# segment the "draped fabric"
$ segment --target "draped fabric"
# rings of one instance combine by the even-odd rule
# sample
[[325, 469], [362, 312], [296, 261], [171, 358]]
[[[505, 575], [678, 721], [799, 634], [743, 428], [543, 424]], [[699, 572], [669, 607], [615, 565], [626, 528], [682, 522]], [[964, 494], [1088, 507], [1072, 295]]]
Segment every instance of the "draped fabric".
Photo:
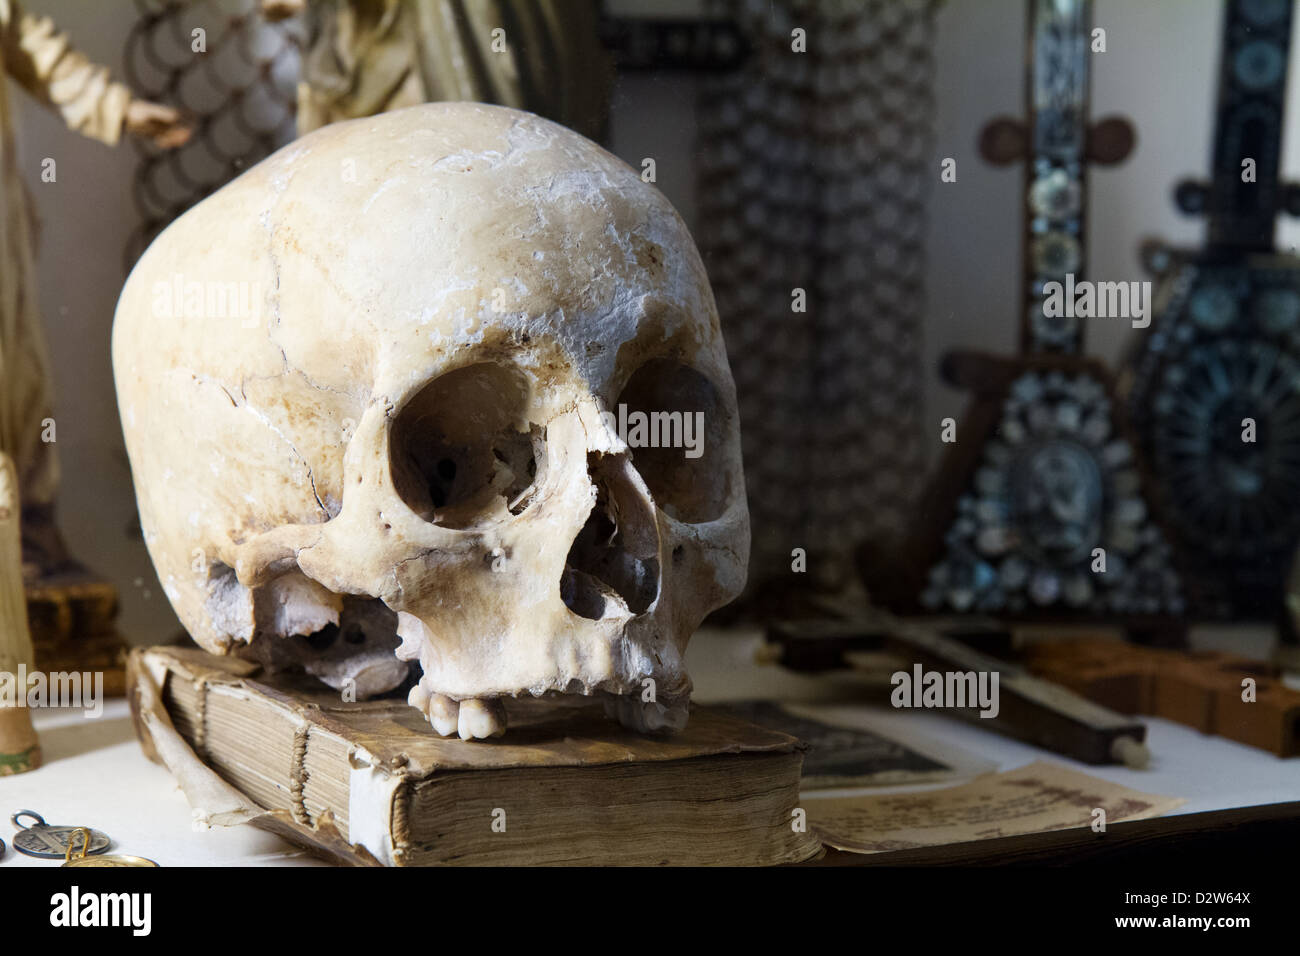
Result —
[[366, 116], [420, 103], [436, 101], [478, 101], [530, 110], [596, 139], [603, 135], [613, 68], [599, 41], [597, 0], [319, 0], [308, 7], [310, 33], [299, 99], [299, 132], [303, 133], [337, 120]]

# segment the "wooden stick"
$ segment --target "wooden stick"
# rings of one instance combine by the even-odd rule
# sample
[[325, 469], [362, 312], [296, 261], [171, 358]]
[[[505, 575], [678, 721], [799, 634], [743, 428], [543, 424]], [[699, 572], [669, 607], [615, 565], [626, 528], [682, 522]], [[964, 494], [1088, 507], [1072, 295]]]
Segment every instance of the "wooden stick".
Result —
[[0, 451], [0, 676], [12, 684], [10, 694], [0, 702], [0, 775], [14, 774], [36, 769], [42, 763], [39, 742], [32, 724], [30, 711], [26, 704], [26, 681], [18, 683], [19, 671], [28, 672], [34, 669], [34, 652], [29, 632], [22, 574], [19, 493], [15, 466], [9, 455]]
[[1140, 721], [1108, 710], [1050, 682], [1032, 676], [1021, 666], [988, 656], [933, 629], [915, 624], [876, 609], [859, 609], [840, 619], [775, 622], [767, 628], [767, 641], [780, 649], [779, 663], [792, 669], [811, 671], [853, 667], [863, 651], [892, 653], [938, 671], [998, 672], [1000, 709], [996, 718], [981, 718], [976, 708], [952, 708], [944, 712], [1090, 764], [1120, 763], [1137, 768], [1145, 766], [1151, 757], [1145, 745], [1146, 728]]

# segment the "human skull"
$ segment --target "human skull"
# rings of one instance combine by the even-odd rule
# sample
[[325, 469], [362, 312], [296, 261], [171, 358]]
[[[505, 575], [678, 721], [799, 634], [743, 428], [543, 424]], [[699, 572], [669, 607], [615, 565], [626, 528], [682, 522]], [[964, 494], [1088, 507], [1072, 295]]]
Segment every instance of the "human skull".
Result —
[[[409, 660], [423, 671], [408, 697], [440, 734], [476, 738], [504, 732], [503, 697], [554, 693], [600, 695], [622, 723], [643, 731], [682, 727], [691, 686], [682, 655], [700, 620], [743, 588], [749, 541], [734, 390], [706, 272], [685, 226], [666, 199], [626, 165], [583, 137], [528, 113], [481, 105], [444, 102], [328, 126], [277, 152], [179, 218], [150, 247], [133, 270], [118, 305], [112, 339], [117, 392], [145, 540], [166, 594], [189, 633], [209, 652], [228, 653], [269, 641], [329, 683], [375, 694], [401, 685]], [[352, 620], [356, 666], [332, 641]], [[694, 423], [703, 425], [690, 447], [652, 447], [655, 437], [690, 441]]]

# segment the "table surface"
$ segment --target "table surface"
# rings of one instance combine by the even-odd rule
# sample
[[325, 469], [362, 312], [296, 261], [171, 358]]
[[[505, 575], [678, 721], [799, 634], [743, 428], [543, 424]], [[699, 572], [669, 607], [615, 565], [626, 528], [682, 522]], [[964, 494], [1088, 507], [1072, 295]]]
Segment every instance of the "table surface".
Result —
[[[167, 771], [144, 757], [134, 736], [126, 701], [111, 699], [98, 719], [87, 719], [80, 711], [57, 709], [37, 711], [35, 717], [46, 764], [35, 772], [0, 779], [0, 836], [9, 846], [0, 867], [59, 865], [55, 862], [27, 857], [13, 850], [9, 815], [25, 808], [39, 812], [50, 824], [87, 825], [107, 832], [115, 841], [114, 851], [148, 857], [164, 865], [325, 865], [280, 838], [248, 826], [195, 830], [189, 805]], [[863, 706], [876, 726], [903, 739], [915, 732], [994, 762], [1003, 771], [1044, 759], [1142, 791], [1187, 798], [1178, 814], [1300, 800], [1300, 758], [1284, 759], [1158, 718], [1146, 718], [1152, 761], [1147, 770], [1084, 765], [942, 714]], [[687, 662], [696, 685], [695, 699], [703, 703], [761, 697], [805, 702], [853, 695], [854, 679], [848, 676], [808, 677], [754, 664], [754, 651], [762, 638], [757, 631], [704, 631], [692, 641]]]

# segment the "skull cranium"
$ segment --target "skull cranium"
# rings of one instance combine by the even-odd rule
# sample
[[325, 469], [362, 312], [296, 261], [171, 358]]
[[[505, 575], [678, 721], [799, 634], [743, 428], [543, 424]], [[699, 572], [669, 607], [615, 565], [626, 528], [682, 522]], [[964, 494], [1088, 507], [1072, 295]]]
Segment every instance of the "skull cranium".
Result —
[[[293, 641], [309, 665], [321, 638], [365, 620], [364, 665], [350, 669], [336, 646], [314, 671], [335, 685], [364, 672], [370, 691], [391, 689], [406, 677], [403, 668], [377, 666], [389, 648], [423, 670], [409, 697], [440, 733], [484, 737], [504, 730], [503, 696], [553, 693], [603, 694], [620, 720], [640, 730], [682, 726], [691, 685], [682, 661], [687, 641], [704, 616], [736, 595], [743, 585], [749, 541], [734, 391], [707, 276], [685, 226], [662, 195], [621, 162], [575, 133], [527, 113], [472, 104], [432, 104], [323, 128], [276, 153], [181, 217], [144, 253], [123, 290], [115, 320], [112, 358], [145, 539], [166, 594], [190, 634], [207, 650], [226, 653], [257, 642]], [[703, 424], [693, 448], [654, 446], [609, 426], [638, 416], [667, 428]]]

